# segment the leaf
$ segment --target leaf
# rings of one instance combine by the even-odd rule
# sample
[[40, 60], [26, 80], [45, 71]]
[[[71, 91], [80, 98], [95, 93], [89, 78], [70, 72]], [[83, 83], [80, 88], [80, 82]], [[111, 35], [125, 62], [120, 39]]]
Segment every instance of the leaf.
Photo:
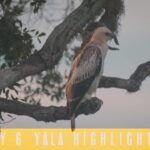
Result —
[[47, 34], [43, 32], [39, 34], [38, 37], [45, 36]]
[[32, 29], [31, 31], [30, 29], [30, 32], [34, 32], [35, 30], [36, 29]]
[[39, 33], [39, 31], [37, 31], [36, 30], [35, 35], [38, 35]]
[[14, 90], [18, 96], [18, 92], [14, 87]]
[[21, 21], [17, 19], [16, 22], [17, 23], [18, 23], [21, 28], [22, 26], [23, 25]]
[[6, 99], [8, 99], [9, 94], [9, 90], [7, 90], [6, 93]]
[[23, 84], [18, 83], [16, 83], [13, 85], [19, 87]]
[[24, 28], [23, 31], [26, 32], [27, 30], [27, 28]]
[[13, 116], [9, 114], [7, 114], [7, 116], [13, 119]]
[[41, 40], [39, 38], [37, 39], [40, 44], [41, 42]]
[[17, 101], [17, 97], [16, 99], [12, 94], [11, 96], [12, 100]]
[[37, 3], [35, 2], [31, 2], [30, 5], [33, 6]]

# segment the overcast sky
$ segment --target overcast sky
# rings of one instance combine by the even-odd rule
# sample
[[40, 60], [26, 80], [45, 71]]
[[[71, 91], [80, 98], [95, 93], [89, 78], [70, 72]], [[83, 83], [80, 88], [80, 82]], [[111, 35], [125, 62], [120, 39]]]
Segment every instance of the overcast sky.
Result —
[[[150, 60], [150, 28], [149, 30], [150, 24], [150, 15], [149, 17], [150, 11], [149, 7], [150, 5], [150, 0], [126, 0], [125, 3], [126, 7], [126, 11], [125, 16], [122, 17], [120, 30], [119, 35], [120, 46], [120, 51], [114, 52], [109, 52], [107, 57], [105, 63], [104, 75], [118, 77], [127, 78], [131, 75], [138, 65], [147, 61]], [[104, 103], [100, 111], [93, 115], [86, 116], [82, 115], [76, 119], [76, 127], [96, 127], [109, 128], [113, 127], [117, 128], [122, 127], [130, 128], [141, 127], [150, 127], [150, 78], [148, 78], [142, 83], [141, 90], [135, 93], [131, 94], [124, 90], [112, 88], [110, 89], [97, 89], [97, 96], [102, 99]], [[31, 118], [25, 116], [21, 116], [16, 118], [16, 120], [8, 124], [5, 124], [1, 127], [40, 127], [45, 128], [45, 127], [49, 128], [54, 127], [70, 127], [70, 121], [58, 121], [55, 123], [50, 123], [38, 122]]]

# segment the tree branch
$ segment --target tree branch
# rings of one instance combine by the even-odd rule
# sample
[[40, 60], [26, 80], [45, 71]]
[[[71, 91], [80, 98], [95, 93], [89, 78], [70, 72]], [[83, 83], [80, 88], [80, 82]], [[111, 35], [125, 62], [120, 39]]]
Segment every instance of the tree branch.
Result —
[[110, 88], [114, 87], [115, 88], [125, 89], [129, 92], [134, 92], [138, 91], [142, 83], [146, 78], [146, 77], [150, 76], [150, 61], [147, 62], [142, 64], [138, 66], [134, 73], [128, 78], [130, 79], [124, 79], [113, 77], [105, 77], [103, 76], [99, 84], [99, 87]]
[[[0, 109], [2, 112], [13, 113], [11, 114], [21, 115], [25, 115], [33, 118], [38, 121], [50, 122], [55, 122], [58, 120], [68, 120], [70, 119], [69, 114], [67, 109], [68, 108], [63, 106], [59, 107], [53, 106], [45, 107], [36, 105], [32, 105], [24, 103], [17, 101], [8, 100], [3, 98], [0, 98]], [[77, 112], [76, 117], [82, 114], [88, 115], [89, 114], [93, 114], [99, 110], [103, 103], [102, 102], [102, 101], [95, 97], [92, 98], [81, 105]]]
[[[36, 74], [41, 72], [44, 70], [49, 69], [53, 69], [56, 64], [58, 63], [61, 58], [63, 54], [63, 52], [66, 46], [72, 39], [74, 37], [83, 29], [83, 27], [97, 16], [100, 15], [103, 6], [106, 1], [107, 0], [92, 0], [90, 1], [84, 0], [82, 4], [65, 19], [61, 24], [56, 27], [55, 28], [46, 41], [41, 50], [31, 56], [29, 59], [22, 63], [9, 69], [4, 70], [0, 71], [0, 90], [9, 86], [11, 86], [17, 82], [18, 81], [28, 76]], [[89, 2], [91, 3], [89, 6]]]
[[[62, 106], [63, 107], [58, 107], [54, 106], [46, 107], [36, 105], [32, 105], [24, 103], [17, 101], [8, 100], [3, 98], [0, 98], [0, 109], [2, 112], [6, 112], [18, 115], [24, 115], [29, 116], [37, 120], [37, 121], [41, 121], [50, 122], [48, 121], [54, 122], [58, 120], [68, 120], [69, 118], [69, 114], [66, 107]], [[134, 73], [131, 75], [129, 79], [124, 79], [112, 77], [102, 77], [99, 87], [111, 88], [112, 87], [124, 89], [128, 90], [129, 92], [133, 92], [138, 91], [142, 83], [150, 74], [150, 61], [147, 62], [142, 64], [138, 66]], [[103, 103], [102, 102], [102, 101], [95, 97], [92, 98], [81, 105], [76, 115], [85, 114], [85, 115], [92, 114], [96, 113], [101, 107]]]

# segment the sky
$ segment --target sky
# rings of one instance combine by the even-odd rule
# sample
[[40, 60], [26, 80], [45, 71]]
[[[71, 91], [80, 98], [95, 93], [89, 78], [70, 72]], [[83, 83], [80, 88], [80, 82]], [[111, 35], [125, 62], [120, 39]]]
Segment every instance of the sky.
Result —
[[[119, 44], [120, 51], [113, 52], [109, 52], [106, 58], [105, 62], [104, 75], [124, 78], [128, 78], [134, 71], [138, 65], [145, 62], [150, 60], [150, 28], [150, 16], [149, 18], [150, 10], [149, 8], [150, 4], [150, 0], [125, 0], [125, 14], [126, 15], [122, 16], [118, 39], [119, 39], [120, 45]], [[86, 116], [81, 114], [76, 120], [76, 127], [81, 128], [87, 127], [88, 128], [150, 128], [150, 116], [149, 118], [150, 110], [150, 78], [147, 78], [143, 83], [139, 91], [131, 94], [126, 91], [121, 89], [117, 89], [113, 88], [107, 89], [102, 88], [97, 90], [97, 97], [103, 100], [104, 103], [101, 109], [95, 114]], [[70, 121], [57, 121], [56, 123], [52, 123], [38, 122], [33, 119], [26, 116], [17, 116], [15, 120], [7, 124], [1, 125], [1, 127], [21, 127], [54, 128], [66, 128], [70, 127]], [[58, 105], [64, 105], [64, 100]]]

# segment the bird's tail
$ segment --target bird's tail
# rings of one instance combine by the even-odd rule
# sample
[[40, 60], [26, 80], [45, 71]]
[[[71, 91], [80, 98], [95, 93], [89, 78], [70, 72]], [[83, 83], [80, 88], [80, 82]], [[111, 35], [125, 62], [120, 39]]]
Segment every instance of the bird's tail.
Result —
[[71, 130], [74, 131], [75, 129], [75, 123], [76, 113], [81, 104], [81, 102], [79, 102], [75, 108], [71, 115]]
[[75, 129], [75, 117], [74, 113], [71, 117], [71, 127], [72, 133]]

